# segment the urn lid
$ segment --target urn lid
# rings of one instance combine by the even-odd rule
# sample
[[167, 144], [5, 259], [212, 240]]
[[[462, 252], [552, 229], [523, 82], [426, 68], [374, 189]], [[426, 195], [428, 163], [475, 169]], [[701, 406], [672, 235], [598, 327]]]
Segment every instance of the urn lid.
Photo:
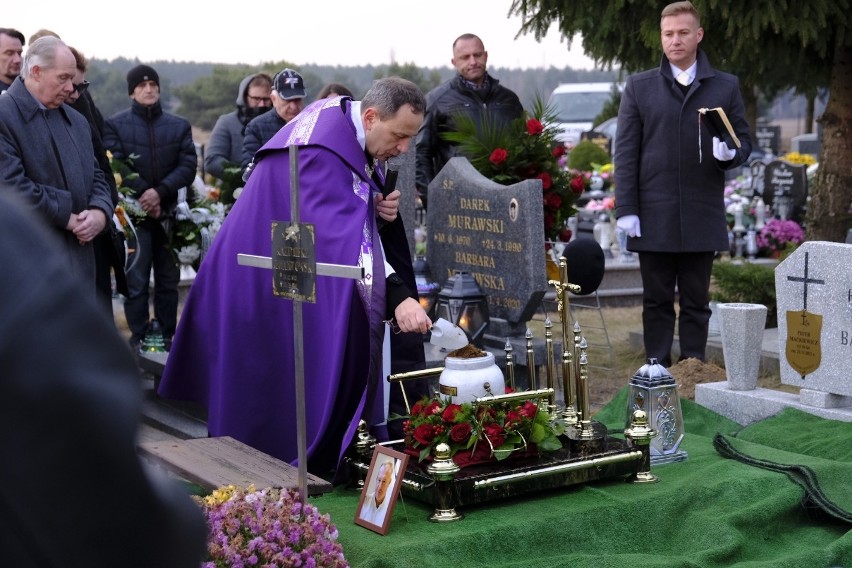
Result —
[[659, 364], [656, 358], [648, 358], [646, 363], [637, 371], [631, 379], [629, 384], [647, 388], [651, 388], [659, 386], [674, 385], [675, 381], [673, 377], [663, 365]]

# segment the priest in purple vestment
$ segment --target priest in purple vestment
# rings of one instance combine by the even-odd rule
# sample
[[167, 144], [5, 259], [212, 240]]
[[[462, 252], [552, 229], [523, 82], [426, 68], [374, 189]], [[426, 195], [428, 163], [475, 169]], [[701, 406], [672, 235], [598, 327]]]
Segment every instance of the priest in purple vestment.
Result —
[[197, 275], [181, 317], [158, 392], [163, 397], [203, 402], [207, 406], [209, 435], [230, 436], [292, 464], [297, 458], [292, 300], [273, 296], [272, 270], [237, 265], [238, 253], [272, 257], [271, 223], [290, 221], [289, 147], [298, 146], [300, 222], [315, 225], [316, 262], [363, 266], [367, 275], [363, 280], [316, 276], [316, 303], [303, 303], [303, 331], [308, 470], [326, 478], [335, 470], [354, 436], [360, 417], [372, 425], [384, 421], [380, 384], [384, 320], [392, 319], [401, 332], [423, 334], [432, 324], [417, 300], [416, 289], [411, 289], [386, 259], [379, 233], [380, 225], [398, 221], [399, 190], [382, 197], [384, 160], [407, 151], [422, 122], [426, 100], [417, 86], [406, 80], [393, 77], [377, 80], [360, 102], [346, 97], [320, 100], [307, 107], [260, 149], [254, 158], [248, 182], [227, 217]]

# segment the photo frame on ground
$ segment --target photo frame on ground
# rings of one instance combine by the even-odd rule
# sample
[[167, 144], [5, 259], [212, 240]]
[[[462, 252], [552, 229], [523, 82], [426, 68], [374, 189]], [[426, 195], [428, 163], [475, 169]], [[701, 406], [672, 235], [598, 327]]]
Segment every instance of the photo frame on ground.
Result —
[[409, 456], [404, 453], [396, 451], [380, 445], [376, 445], [373, 454], [355, 516], [354, 522], [359, 525], [383, 535], [387, 534], [389, 526], [405, 473]]

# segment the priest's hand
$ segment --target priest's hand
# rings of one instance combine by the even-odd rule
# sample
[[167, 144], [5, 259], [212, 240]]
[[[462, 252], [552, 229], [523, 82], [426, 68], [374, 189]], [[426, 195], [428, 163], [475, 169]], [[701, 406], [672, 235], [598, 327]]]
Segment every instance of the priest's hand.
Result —
[[638, 215], [627, 215], [617, 219], [616, 225], [618, 229], [620, 229], [625, 232], [631, 237], [641, 237], [640, 223]]
[[380, 194], [376, 194], [375, 199], [376, 210], [379, 217], [388, 222], [394, 221], [398, 215], [399, 205], [401, 194], [399, 190], [394, 190], [387, 196], [383, 196]]
[[409, 297], [399, 304], [394, 311], [394, 316], [397, 324], [401, 332], [414, 332], [425, 333], [432, 327], [432, 322], [418, 301]]
[[736, 155], [736, 150], [730, 149], [726, 143], [722, 141], [717, 137], [713, 137], [713, 154], [716, 159], [720, 161], [731, 161]]

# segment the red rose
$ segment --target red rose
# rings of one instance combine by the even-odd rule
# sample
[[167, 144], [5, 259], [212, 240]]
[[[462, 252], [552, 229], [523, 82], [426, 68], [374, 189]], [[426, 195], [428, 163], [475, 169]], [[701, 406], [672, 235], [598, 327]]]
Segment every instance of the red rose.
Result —
[[540, 135], [543, 131], [543, 126], [541, 122], [536, 119], [532, 118], [527, 121], [526, 125], [528, 134], [533, 136]]
[[537, 405], [529, 401], [526, 401], [523, 406], [517, 410], [524, 416], [531, 419], [534, 417], [537, 412]]
[[560, 208], [562, 204], [562, 198], [556, 193], [550, 193], [545, 196], [544, 200], [546, 207], [550, 208], [555, 210]]
[[424, 406], [420, 403], [422, 402], [417, 402], [411, 409], [411, 416], [415, 416], [420, 414]]
[[581, 194], [585, 189], [585, 179], [579, 175], [572, 178], [570, 182], [570, 187], [572, 192], [576, 194]]
[[496, 148], [491, 154], [489, 158], [490, 162], [496, 166], [498, 166], [505, 162], [508, 157], [508, 153], [507, 150], [500, 148]]
[[453, 426], [449, 433], [449, 437], [453, 442], [461, 444], [467, 441], [471, 434], [472, 428], [468, 422], [462, 422]]
[[560, 144], [552, 149], [552, 156], [556, 158], [558, 158], [562, 157], [565, 153], [565, 149], [564, 145]]
[[415, 429], [413, 436], [417, 442], [427, 446], [431, 444], [435, 436], [432, 425], [427, 424], [422, 424]]
[[566, 243], [570, 241], [573, 234], [571, 230], [566, 228], [562, 228], [564, 229], [561, 229], [558, 236], [559, 236], [560, 241], [565, 242], [567, 242]]
[[552, 184], [552, 179], [548, 172], [541, 172], [536, 178], [542, 180], [542, 184], [543, 190], [547, 190], [551, 188]]
[[490, 423], [483, 428], [483, 432], [491, 443], [494, 449], [503, 445], [505, 442], [504, 432], [503, 427], [496, 423]]
[[457, 415], [461, 410], [461, 406], [457, 404], [451, 404], [447, 406], [442, 415], [442, 420], [445, 422], [454, 422]]
[[506, 415], [505, 423], [504, 425], [506, 430], [511, 430], [517, 428], [521, 423], [523, 419], [522, 415], [516, 411], [509, 411]]

